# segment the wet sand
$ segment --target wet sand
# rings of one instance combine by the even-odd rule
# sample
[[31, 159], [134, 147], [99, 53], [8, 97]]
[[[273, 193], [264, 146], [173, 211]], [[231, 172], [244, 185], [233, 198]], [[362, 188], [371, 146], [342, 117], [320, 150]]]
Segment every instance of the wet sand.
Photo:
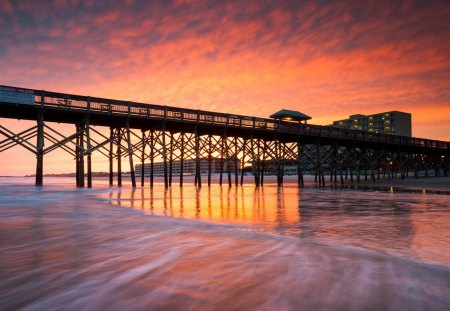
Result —
[[[382, 178], [374, 182], [368, 177], [367, 182], [362, 175], [359, 182], [357, 182], [355, 177], [353, 182], [350, 181], [350, 177], [345, 181], [344, 179], [344, 186], [349, 187], [353, 186], [356, 187], [361, 186], [371, 188], [393, 188], [409, 190], [414, 190], [418, 192], [425, 190], [431, 192], [450, 192], [450, 177], [427, 177], [421, 176], [417, 179], [413, 177], [408, 177], [402, 180], [400, 177], [394, 179]], [[284, 176], [284, 183], [286, 186], [293, 185], [297, 185], [297, 175], [291, 175], [289, 176]], [[314, 181], [314, 176], [308, 175], [304, 175], [304, 182], [306, 187], [314, 187], [317, 185]], [[277, 183], [276, 176], [271, 175], [269, 176], [264, 176], [264, 185], [274, 185]], [[325, 187], [336, 186], [341, 186], [339, 178], [337, 183], [330, 181], [330, 176], [325, 176]], [[253, 176], [244, 176], [244, 184], [253, 184]], [[218, 175], [212, 175], [212, 183], [217, 185], [219, 183], [219, 179]], [[193, 183], [193, 176], [188, 176], [184, 178], [186, 183]], [[207, 176], [202, 174], [202, 182], [204, 186], [207, 185]], [[228, 185], [228, 181], [225, 173], [222, 181], [224, 185]], [[162, 182], [164, 181], [161, 177], [157, 177], [155, 181]], [[175, 177], [172, 183], [177, 184], [179, 178]], [[232, 175], [232, 184], [234, 187], [234, 175]]]
[[[375, 187], [391, 187], [403, 189], [415, 190], [420, 191], [420, 190], [439, 191], [446, 191], [450, 192], [450, 177], [424, 177], [422, 176], [418, 178], [410, 177], [403, 179], [400, 178], [390, 179], [380, 179], [373, 182], [370, 178], [366, 181], [363, 176], [359, 182], [356, 181], [352, 182], [350, 180], [344, 181], [344, 185], [364, 186]], [[314, 176], [305, 176], [305, 183], [309, 184], [314, 182]], [[290, 176], [284, 179], [290, 182], [296, 181], [297, 176]], [[326, 176], [326, 185], [334, 185], [334, 182], [329, 182], [329, 176]], [[338, 180], [338, 185], [340, 184], [340, 180]]]
[[[427, 177], [421, 176], [417, 179], [413, 177], [408, 177], [403, 180], [399, 177], [393, 179], [383, 178], [377, 179], [374, 183], [368, 175], [368, 181], [366, 181], [363, 175], [358, 183], [355, 177], [352, 183], [349, 178], [345, 180], [343, 186], [346, 188], [369, 190], [372, 188], [376, 190], [392, 191], [388, 188], [396, 188], [393, 190], [408, 190], [416, 192], [425, 191], [431, 193], [450, 194], [450, 177]], [[297, 185], [297, 175], [284, 176], [284, 186], [290, 186]], [[305, 187], [316, 187], [317, 184], [314, 180], [314, 176], [308, 175], [304, 175], [304, 181]], [[330, 176], [325, 176], [325, 187], [342, 187], [341, 183], [338, 176], [338, 182], [330, 181]], [[93, 182], [94, 186], [103, 186], [107, 185], [108, 177], [94, 177]], [[274, 175], [264, 176], [264, 185], [276, 185], [277, 181]], [[254, 178], [251, 174], [244, 176], [244, 185], [252, 185], [254, 182]], [[194, 175], [184, 176], [184, 184], [188, 185], [194, 183]], [[211, 180], [212, 185], [219, 185], [219, 174], [213, 174]], [[179, 177], [175, 173], [172, 179], [172, 184], [176, 187], [179, 183]], [[161, 184], [165, 182], [162, 176], [155, 176], [155, 183]], [[123, 184], [126, 185], [130, 183], [130, 176], [125, 174], [123, 177]], [[202, 174], [202, 185], [207, 187], [207, 174]], [[59, 179], [59, 177], [44, 177], [44, 183], [51, 179], [53, 183]], [[228, 183], [227, 174], [223, 174], [223, 185], [227, 187]], [[136, 175], [136, 180], [139, 188], [140, 184], [140, 176]], [[149, 177], [145, 176], [145, 185], [149, 186]], [[232, 173], [232, 185], [234, 188], [235, 182], [235, 177]], [[31, 183], [34, 179], [30, 177], [25, 179]], [[61, 180], [66, 180], [68, 177], [61, 177]], [[116, 176], [114, 180], [114, 186], [117, 183]], [[3, 178], [5, 183], [10, 178]], [[11, 180], [13, 180], [18, 177], [12, 177]]]
[[293, 181], [282, 188], [268, 185], [263, 188], [218, 186], [197, 188], [190, 184], [181, 189], [176, 186], [166, 191], [160, 181], [152, 190], [148, 187], [133, 190], [129, 184], [121, 188], [100, 185], [102, 181], [97, 181], [94, 189], [75, 188], [72, 179], [49, 179], [43, 188], [37, 188], [9, 179], [0, 188], [0, 305], [2, 310], [290, 310], [448, 310], [450, 293], [449, 220], [450, 201], [444, 195], [374, 192], [349, 190], [317, 189], [308, 185], [300, 190]]

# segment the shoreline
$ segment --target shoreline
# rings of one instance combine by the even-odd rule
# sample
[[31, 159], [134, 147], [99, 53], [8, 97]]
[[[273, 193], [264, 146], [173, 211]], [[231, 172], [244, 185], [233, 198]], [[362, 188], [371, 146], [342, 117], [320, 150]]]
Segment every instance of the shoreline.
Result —
[[[342, 185], [339, 179], [338, 182], [331, 182], [326, 177], [325, 187], [335, 186], [340, 187], [340, 186], [347, 187], [368, 187], [379, 188], [377, 187], [386, 188], [392, 188], [416, 191], [446, 192], [450, 195], [450, 177], [420, 177], [417, 179], [411, 176], [404, 179], [399, 178], [391, 179], [380, 179], [375, 181], [375, 182], [370, 179], [366, 180], [362, 179], [359, 182], [347, 180]], [[314, 176], [305, 176], [305, 185], [317, 185], [314, 181]], [[295, 175], [295, 182], [297, 177]]]
[[[336, 183], [333, 181], [329, 182], [329, 176], [325, 176], [325, 187], [319, 186], [314, 180], [314, 176], [308, 175], [304, 175], [304, 181], [305, 187], [336, 188], [347, 188], [352, 189], [365, 188], [362, 190], [369, 190], [371, 189], [388, 191], [393, 190], [402, 190], [416, 192], [425, 192], [450, 194], [450, 177], [425, 177], [421, 176], [417, 179], [411, 176], [404, 179], [399, 178], [391, 179], [380, 179], [373, 182], [370, 178], [366, 181], [363, 177], [360, 181], [354, 181], [346, 180], [341, 184], [340, 179]], [[297, 185], [297, 175], [289, 175], [284, 177], [284, 186], [290, 186]], [[264, 185], [276, 185], [277, 181], [277, 176], [264, 176]], [[247, 174], [244, 178], [244, 186], [254, 185], [253, 176]], [[17, 178], [23, 178], [28, 180], [34, 178], [31, 176], [0, 176], [0, 178], [10, 179]], [[184, 176], [184, 183], [189, 184], [194, 183], [194, 176]], [[213, 174], [211, 180], [212, 185], [219, 185], [219, 176]], [[61, 178], [71, 179], [71, 176], [44, 176], [44, 184], [46, 179], [52, 178], [63, 179]], [[94, 176], [93, 181], [105, 181], [109, 178], [105, 176]], [[202, 185], [207, 188], [207, 175], [202, 175]], [[178, 186], [179, 180], [179, 176], [173, 176], [173, 186]], [[160, 176], [155, 176], [155, 183], [164, 182], [164, 178]], [[124, 176], [123, 181], [124, 185], [130, 184], [129, 176]], [[227, 176], [223, 175], [223, 186], [228, 186]], [[144, 185], [149, 186], [149, 177], [146, 176]], [[138, 174], [136, 178], [139, 188], [140, 182], [140, 176]], [[234, 175], [232, 175], [232, 185], [234, 188]], [[116, 186], [116, 177], [114, 183]], [[386, 188], [384, 189], [376, 189], [378, 188]]]

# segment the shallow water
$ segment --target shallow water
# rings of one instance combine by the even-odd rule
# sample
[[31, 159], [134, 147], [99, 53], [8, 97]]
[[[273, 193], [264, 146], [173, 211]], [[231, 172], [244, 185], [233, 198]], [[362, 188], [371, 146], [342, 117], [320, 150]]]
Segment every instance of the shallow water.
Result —
[[30, 179], [0, 179], [0, 309], [50, 310], [109, 309], [183, 309], [342, 310], [449, 310], [450, 303], [450, 197], [445, 195], [303, 188], [288, 185], [281, 189], [272, 186], [256, 189], [252, 186], [233, 188], [215, 186], [198, 190], [193, 186], [175, 187], [166, 191], [159, 183], [153, 189], [109, 188], [103, 183], [96, 183], [96, 189], [75, 189], [72, 179], [48, 178], [43, 188], [33, 188]]

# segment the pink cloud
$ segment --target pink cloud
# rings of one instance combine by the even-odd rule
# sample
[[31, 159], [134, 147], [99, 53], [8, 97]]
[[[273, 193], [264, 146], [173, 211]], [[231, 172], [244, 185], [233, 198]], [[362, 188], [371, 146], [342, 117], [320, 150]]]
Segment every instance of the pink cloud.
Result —
[[[9, 22], [0, 31], [0, 62], [3, 72], [1, 84], [5, 84], [168, 105], [254, 115], [264, 117], [281, 108], [300, 110], [314, 117], [313, 122], [324, 124], [355, 113], [373, 113], [384, 110], [405, 110], [413, 113], [414, 135], [418, 136], [450, 140], [448, 125], [450, 121], [450, 49], [449, 6], [437, 1], [419, 7], [375, 2], [350, 4], [344, 1], [322, 6], [316, 3], [247, 1], [241, 2], [178, 1], [172, 4], [162, 1], [105, 6], [102, 2], [84, 1], [82, 5], [75, 3], [54, 3], [21, 2], [12, 6], [10, 2], [2, 1], [2, 13]], [[30, 14], [28, 19], [21, 18], [22, 14]]]

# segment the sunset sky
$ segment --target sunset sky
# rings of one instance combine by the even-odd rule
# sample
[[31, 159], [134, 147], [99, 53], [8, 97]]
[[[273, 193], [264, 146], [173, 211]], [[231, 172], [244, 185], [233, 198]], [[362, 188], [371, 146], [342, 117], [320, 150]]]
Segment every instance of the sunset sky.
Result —
[[[265, 117], [282, 108], [299, 110], [313, 117], [312, 124], [325, 124], [358, 113], [367, 114], [393, 110], [412, 112], [414, 136], [450, 141], [450, 5], [448, 1], [336, 1], [331, 4], [327, 1], [200, 1], [192, 0], [166, 1], [75, 1], [16, 1], [0, 0], [0, 84], [159, 104]], [[13, 153], [0, 154], [0, 175], [7, 173]], [[35, 163], [19, 172], [33, 173]], [[55, 171], [73, 171], [72, 164], [70, 168], [60, 168]], [[0, 120], [12, 128], [10, 121]]]

